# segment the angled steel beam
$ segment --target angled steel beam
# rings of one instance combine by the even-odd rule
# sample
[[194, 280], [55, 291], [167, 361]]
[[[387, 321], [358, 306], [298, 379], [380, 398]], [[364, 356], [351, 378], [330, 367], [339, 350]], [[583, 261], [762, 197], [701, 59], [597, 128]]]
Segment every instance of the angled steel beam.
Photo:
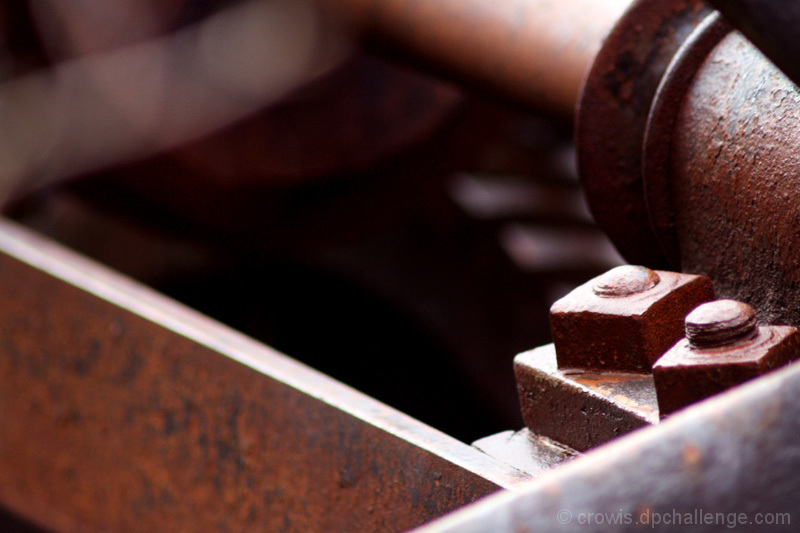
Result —
[[3, 298], [0, 344], [0, 505], [52, 531], [121, 530], [269, 530], [340, 531], [409, 529], [503, 487], [511, 487], [531, 477], [193, 311], [7, 221], [0, 221], [0, 292]]

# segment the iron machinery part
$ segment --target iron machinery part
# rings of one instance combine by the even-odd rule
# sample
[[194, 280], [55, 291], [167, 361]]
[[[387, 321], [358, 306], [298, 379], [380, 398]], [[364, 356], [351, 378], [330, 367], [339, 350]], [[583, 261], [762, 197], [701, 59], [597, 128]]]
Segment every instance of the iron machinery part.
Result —
[[596, 222], [604, 229], [621, 253], [630, 263], [668, 270], [671, 265], [659, 248], [649, 223], [644, 196], [641, 153], [649, 111], [659, 85], [673, 57], [699, 24], [713, 12], [702, 0], [637, 0], [619, 21], [605, 41], [590, 70], [581, 93], [576, 128], [579, 168], [583, 187]]
[[739, 33], [731, 33], [721, 21], [715, 23], [676, 59], [661, 87], [650, 116], [644, 150], [643, 172], [649, 215], [659, 242], [683, 271], [702, 273], [712, 279], [719, 296], [744, 301], [756, 308], [763, 323], [800, 324], [800, 312], [792, 297], [800, 286], [800, 269], [796, 244], [800, 208], [794, 200], [798, 192], [798, 139], [796, 126], [800, 119], [800, 95], [795, 85]]
[[680, 269], [680, 258], [675, 230], [675, 223], [672, 205], [672, 191], [669, 183], [670, 165], [670, 138], [674, 130], [677, 111], [698, 70], [713, 49], [732, 29], [717, 12], [706, 18], [689, 37], [675, 56], [659, 86], [650, 110], [647, 121], [642, 160], [643, 185], [646, 205], [651, 227], [662, 251], [674, 268]]
[[652, 375], [639, 373], [603, 372], [558, 368], [554, 346], [550, 344], [517, 355], [513, 361], [521, 412], [526, 426], [534, 434], [545, 437], [580, 451], [588, 450], [642, 427], [658, 423], [659, 418], [656, 392]]
[[755, 312], [749, 305], [733, 300], [719, 300], [701, 305], [686, 317], [686, 337], [673, 346], [652, 368], [658, 400], [659, 414], [662, 418], [701, 400], [762, 375], [797, 359], [800, 354], [800, 337], [796, 328], [789, 326], [757, 326]]
[[797, 133], [800, 122], [800, 94], [797, 87], [740, 34], [732, 32], [720, 42], [700, 68], [676, 112], [675, 125], [670, 138], [669, 182], [679, 258], [683, 269], [708, 275], [714, 282], [719, 296], [746, 302], [754, 307], [764, 323], [800, 325], [800, 309], [795, 296], [800, 288], [800, 204], [797, 200], [800, 189], [800, 138]]
[[783, 531], [800, 521], [800, 485], [797, 481], [800, 458], [797, 448], [800, 431], [800, 365], [789, 366], [696, 405], [656, 425], [592, 451], [543, 476], [520, 490], [492, 496], [423, 527], [418, 533], [474, 533], [490, 531], [499, 533], [527, 531], [572, 532], [579, 530], [622, 532], [658, 526], [657, 531], [679, 532], [692, 531], [716, 532], [727, 528], [750, 532], [762, 532], [771, 528]]
[[730, 21], [796, 84], [800, 84], [800, 64], [796, 61], [800, 53], [800, 42], [797, 38], [797, 29], [800, 25], [800, 3], [777, 0], [707, 0]]
[[714, 298], [713, 286], [707, 277], [664, 271], [655, 271], [639, 266], [624, 265], [615, 268], [575, 289], [552, 305], [550, 312], [550, 326], [560, 369], [577, 369], [614, 372], [650, 373], [652, 364], [683, 336], [684, 318], [695, 307]]
[[731, 300], [719, 300], [699, 306], [686, 316], [685, 323], [686, 338], [690, 347], [694, 349], [719, 348], [751, 339], [758, 334], [757, 324], [755, 311], [749, 305]]
[[[800, 324], [800, 310], [793, 295], [800, 289], [800, 255], [797, 245], [800, 208], [794, 200], [800, 192], [797, 124], [800, 120], [800, 93], [795, 85], [739, 33], [733, 32], [727, 23], [698, 2], [655, 2], [637, 1], [610, 35], [592, 68], [582, 95], [577, 134], [581, 178], [596, 220], [628, 260], [653, 267], [667, 263], [686, 271], [710, 277], [719, 296], [746, 302], [754, 307], [763, 323]], [[639, 51], [637, 41], [669, 44]], [[645, 72], [636, 58], [643, 57], [657, 67]], [[660, 23], [647, 21], [658, 12]]]

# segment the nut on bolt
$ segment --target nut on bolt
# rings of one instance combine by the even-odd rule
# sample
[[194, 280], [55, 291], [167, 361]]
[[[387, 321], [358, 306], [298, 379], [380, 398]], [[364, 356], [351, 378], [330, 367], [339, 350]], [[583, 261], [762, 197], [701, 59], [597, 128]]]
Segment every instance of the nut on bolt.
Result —
[[703, 276], [651, 270], [641, 266], [626, 265], [615, 268], [579, 287], [552, 305], [550, 313], [551, 332], [556, 349], [558, 367], [603, 371], [630, 372], [650, 372], [652, 364], [683, 335], [684, 317], [696, 306], [714, 298], [711, 280]]
[[686, 336], [657, 361], [653, 368], [659, 411], [661, 417], [756, 377], [796, 359], [800, 356], [800, 335], [795, 327], [787, 326], [757, 326], [755, 312], [749, 305], [732, 300], [720, 300], [701, 305], [687, 316], [685, 322]]

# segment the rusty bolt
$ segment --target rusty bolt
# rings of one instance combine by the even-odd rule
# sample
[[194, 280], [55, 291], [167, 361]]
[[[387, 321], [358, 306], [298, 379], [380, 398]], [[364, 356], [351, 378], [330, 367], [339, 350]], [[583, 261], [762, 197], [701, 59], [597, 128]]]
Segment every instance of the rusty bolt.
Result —
[[552, 305], [550, 313], [551, 328], [559, 368], [575, 368], [589, 370], [626, 372], [650, 372], [652, 364], [671, 346], [683, 336], [684, 318], [694, 307], [713, 298], [712, 284], [706, 277], [654, 270], [639, 266], [628, 265], [615, 268], [579, 287]]
[[750, 306], [744, 303], [732, 300], [718, 300], [698, 307], [687, 316], [685, 322], [685, 331], [688, 344], [693, 348], [714, 348], [736, 343], [742, 340], [751, 338], [757, 334], [756, 314]]
[[732, 300], [720, 300], [701, 305], [687, 316], [685, 322], [686, 337], [680, 341], [655, 363], [653, 370], [660, 416], [663, 417], [684, 407], [730, 388], [797, 359], [800, 355], [800, 335], [793, 326], [771, 326], [759, 327], [756, 323], [756, 314], [749, 305]]

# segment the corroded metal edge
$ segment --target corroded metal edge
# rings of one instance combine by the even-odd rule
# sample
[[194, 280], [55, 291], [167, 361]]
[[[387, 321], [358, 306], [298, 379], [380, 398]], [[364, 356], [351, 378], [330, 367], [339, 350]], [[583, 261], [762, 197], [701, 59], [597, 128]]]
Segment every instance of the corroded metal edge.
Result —
[[472, 443], [472, 446], [493, 457], [522, 471], [529, 473], [534, 477], [538, 477], [562, 463], [580, 455], [578, 451], [544, 437], [533, 434], [527, 427], [517, 431], [509, 430], [482, 438]]
[[[580, 528], [609, 531], [630, 531], [657, 525], [659, 531], [714, 531], [735, 527], [737, 531], [763, 531], [768, 517], [778, 531], [800, 522], [800, 511], [796, 503], [800, 495], [796, 474], [800, 466], [800, 456], [796, 452], [800, 439], [800, 407], [796, 400], [800, 390], [800, 366], [796, 364], [696, 405], [653, 427], [645, 429], [593, 451], [542, 477], [518, 492], [495, 495], [416, 530], [421, 533], [469, 532], [574, 531]], [[722, 513], [722, 521], [716, 521], [716, 513]], [[738, 521], [732, 527], [725, 519]], [[705, 521], [706, 512], [714, 516]], [[662, 521], [654, 525], [656, 516]]]

